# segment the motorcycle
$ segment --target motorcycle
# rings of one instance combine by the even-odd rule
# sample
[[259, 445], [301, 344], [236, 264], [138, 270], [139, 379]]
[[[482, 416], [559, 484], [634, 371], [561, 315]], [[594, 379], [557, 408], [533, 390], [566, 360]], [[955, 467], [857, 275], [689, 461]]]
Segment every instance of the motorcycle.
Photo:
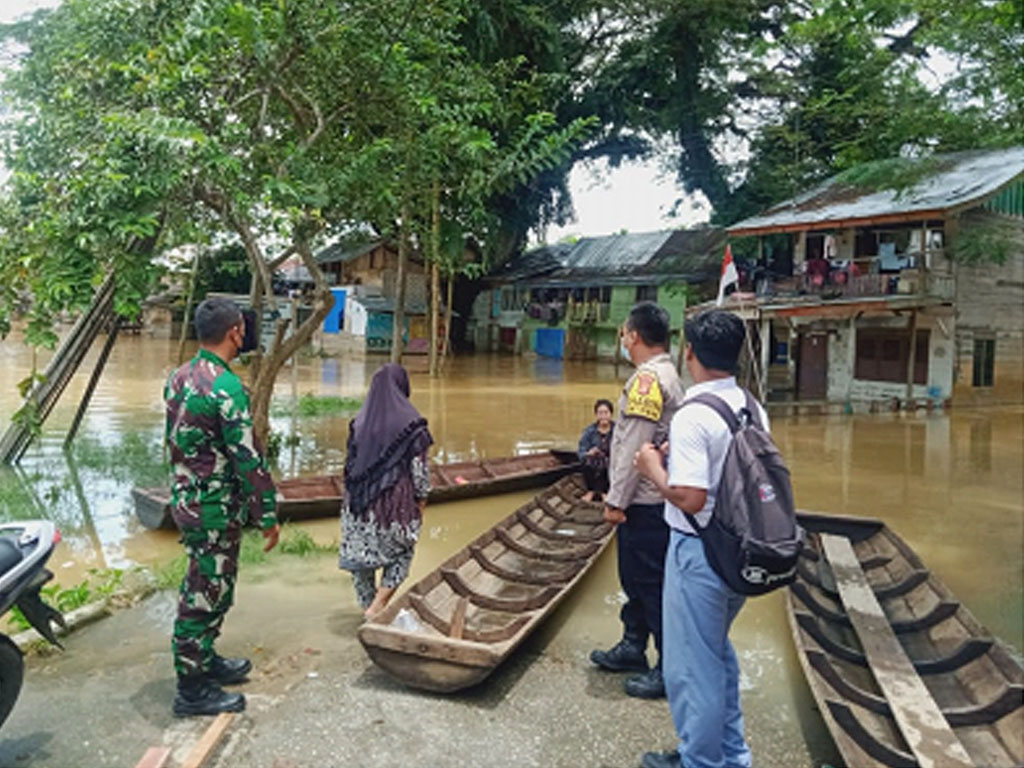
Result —
[[[17, 606], [28, 623], [53, 645], [63, 648], [54, 635], [52, 623], [67, 628], [61, 613], [42, 601], [40, 590], [54, 576], [45, 566], [61, 536], [51, 521], [37, 521], [0, 523], [0, 616], [6, 614], [13, 606]], [[0, 726], [5, 721], [13, 708], [21, 689], [24, 673], [24, 664], [22, 652], [9, 637], [0, 632]]]

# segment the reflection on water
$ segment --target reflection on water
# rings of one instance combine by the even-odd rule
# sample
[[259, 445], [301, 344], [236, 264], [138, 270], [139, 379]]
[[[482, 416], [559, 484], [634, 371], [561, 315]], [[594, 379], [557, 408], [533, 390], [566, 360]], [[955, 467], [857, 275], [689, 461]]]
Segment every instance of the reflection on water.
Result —
[[[774, 434], [791, 467], [798, 502], [803, 508], [882, 518], [896, 529], [989, 629], [1019, 650], [1024, 646], [1021, 551], [1024, 534], [1024, 407], [961, 411], [942, 414], [777, 418]], [[159, 477], [162, 406], [159, 394], [175, 353], [174, 343], [127, 337], [118, 340], [81, 431], [84, 450], [78, 467], [68, 464], [58, 449], [91, 365], [90, 356], [49, 421], [42, 442], [31, 449], [21, 470], [0, 472], [0, 508], [8, 515], [53, 517], [68, 534], [52, 562], [60, 580], [68, 584], [88, 567], [162, 561], [178, 551], [174, 535], [140, 530], [131, 513], [129, 490], [132, 483]], [[453, 360], [443, 380], [412, 373], [413, 401], [431, 423], [438, 461], [453, 461], [573, 445], [590, 418], [595, 398], [616, 396], [619, 380], [612, 365], [513, 357], [480, 357]], [[829, 742], [816, 719], [793, 652], [779, 594], [748, 601], [733, 634], [743, 662], [745, 697], [754, 745], [771, 754], [773, 729], [782, 729], [822, 761], [830, 759]], [[615, 641], [620, 597], [611, 551], [531, 642], [582, 664], [590, 647]], [[526, 499], [527, 493], [433, 507], [428, 513], [412, 576], [417, 579]], [[273, 429], [299, 437], [296, 446], [284, 449], [279, 465], [289, 475], [341, 470], [349, 414], [312, 419], [273, 418]], [[295, 393], [360, 397], [379, 362], [313, 358], [300, 359], [294, 373]], [[0, 343], [0, 417], [5, 421], [17, 406], [15, 382], [26, 375], [31, 359], [18, 341]], [[336, 519], [303, 524], [319, 542], [338, 540]], [[293, 396], [292, 373], [285, 368], [276, 395], [283, 400]]]

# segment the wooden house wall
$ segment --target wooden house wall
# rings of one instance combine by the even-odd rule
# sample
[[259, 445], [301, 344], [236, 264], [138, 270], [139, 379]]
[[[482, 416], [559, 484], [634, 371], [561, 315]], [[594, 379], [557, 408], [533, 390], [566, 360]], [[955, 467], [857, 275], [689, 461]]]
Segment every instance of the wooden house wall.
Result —
[[[956, 264], [956, 316], [957, 364], [954, 399], [957, 404], [1024, 403], [1024, 218], [1011, 217], [986, 211], [979, 208], [964, 214], [959, 222], [954, 222], [955, 236], [966, 236], [970, 226], [1000, 223], [1011, 239], [1012, 246], [1005, 264], [986, 263], [972, 266]], [[995, 340], [995, 359], [992, 387], [976, 387], [973, 383], [975, 340], [990, 339]]]

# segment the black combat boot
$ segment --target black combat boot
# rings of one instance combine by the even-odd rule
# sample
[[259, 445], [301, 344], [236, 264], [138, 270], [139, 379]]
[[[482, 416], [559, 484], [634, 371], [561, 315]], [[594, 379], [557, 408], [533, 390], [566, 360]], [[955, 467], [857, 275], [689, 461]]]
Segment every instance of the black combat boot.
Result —
[[244, 658], [227, 658], [215, 654], [208, 670], [207, 677], [218, 684], [225, 685], [239, 683], [245, 680], [252, 667], [251, 661]]
[[648, 671], [648, 666], [644, 646], [625, 638], [608, 650], [594, 650], [590, 655], [590, 659], [593, 663], [606, 670], [618, 672], [625, 671]]
[[245, 697], [241, 694], [225, 692], [218, 684], [200, 675], [179, 677], [177, 692], [173, 705], [173, 713], [179, 717], [198, 715], [212, 715], [224, 712], [240, 712], [245, 710]]
[[627, 678], [624, 684], [624, 691], [631, 697], [650, 699], [666, 698], [666, 691], [660, 662], [657, 666], [644, 673]]
[[681, 758], [677, 750], [663, 752], [648, 752], [643, 755], [642, 759], [641, 768], [684, 768]]

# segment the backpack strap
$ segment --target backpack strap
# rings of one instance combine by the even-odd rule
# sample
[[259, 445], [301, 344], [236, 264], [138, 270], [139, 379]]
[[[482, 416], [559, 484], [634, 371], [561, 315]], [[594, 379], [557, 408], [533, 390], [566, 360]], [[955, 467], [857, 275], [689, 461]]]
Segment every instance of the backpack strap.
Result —
[[764, 428], [760, 414], [760, 409], [758, 406], [758, 402], [749, 390], [744, 388], [743, 390], [746, 400], [745, 410], [749, 413], [749, 422], [762, 431]]
[[718, 414], [727, 424], [732, 434], [738, 432], [740, 428], [740, 421], [737, 415], [727, 403], [721, 398], [709, 393], [703, 393], [684, 401], [682, 408], [687, 405], [699, 403], [708, 406]]

